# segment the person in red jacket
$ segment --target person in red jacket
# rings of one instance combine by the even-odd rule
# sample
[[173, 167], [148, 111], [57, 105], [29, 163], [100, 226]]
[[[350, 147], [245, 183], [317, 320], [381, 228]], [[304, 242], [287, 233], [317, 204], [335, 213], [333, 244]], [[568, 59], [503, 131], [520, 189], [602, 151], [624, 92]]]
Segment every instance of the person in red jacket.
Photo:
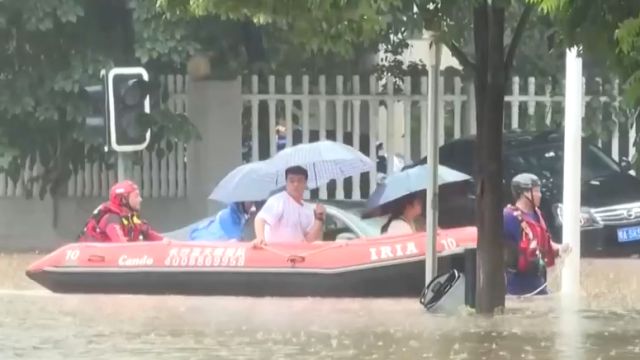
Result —
[[541, 200], [541, 182], [536, 175], [529, 173], [522, 173], [513, 178], [511, 184], [512, 192], [515, 202], [506, 206], [503, 211], [503, 221], [506, 250], [506, 286], [507, 294], [514, 295], [548, 295], [546, 272], [548, 267], [554, 266], [556, 259], [562, 255], [566, 255], [572, 250], [568, 243], [560, 245], [553, 242], [542, 214], [539, 208]]
[[140, 219], [139, 214], [142, 199], [139, 192], [138, 186], [133, 182], [129, 180], [125, 180], [114, 184], [110, 190], [109, 201], [102, 204], [95, 210], [87, 222], [78, 239], [81, 242], [121, 242], [144, 241], [160, 241], [165, 238], [149, 226], [146, 221]]

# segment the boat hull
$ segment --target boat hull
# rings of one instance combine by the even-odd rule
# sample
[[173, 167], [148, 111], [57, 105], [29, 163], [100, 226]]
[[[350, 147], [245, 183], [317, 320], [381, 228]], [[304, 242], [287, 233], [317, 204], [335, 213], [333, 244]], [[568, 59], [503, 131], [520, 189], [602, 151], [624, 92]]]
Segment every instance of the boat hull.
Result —
[[[27, 276], [35, 282], [57, 293], [212, 296], [291, 297], [414, 297], [419, 295], [425, 284], [424, 252], [416, 245], [417, 253], [380, 259], [386, 252], [376, 252], [371, 249], [384, 248], [401, 250], [415, 242], [415, 237], [350, 244], [344, 248], [327, 245], [307, 252], [306, 256], [270, 253], [265, 250], [252, 250], [245, 245], [154, 244], [114, 248], [103, 245], [70, 245], [55, 252], [35, 263], [27, 271]], [[444, 272], [454, 267], [460, 270], [464, 269], [464, 248], [460, 250], [439, 254], [439, 272]], [[222, 246], [233, 258], [219, 258], [212, 262], [188, 256], [195, 253], [195, 248], [212, 248], [209, 253], [214, 253]], [[183, 258], [171, 257], [172, 251], [177, 245], [181, 251], [189, 248], [190, 253]], [[242, 249], [242, 261], [232, 262], [240, 253]], [[302, 250], [288, 249], [291, 254], [300, 254]], [[129, 259], [136, 259], [136, 263], [126, 260], [127, 254]]]
[[[419, 295], [425, 284], [424, 258], [389, 265], [342, 271], [338, 272], [265, 270], [257, 271], [225, 271], [177, 270], [165, 271], [149, 269], [149, 270], [88, 271], [81, 269], [51, 269], [27, 274], [31, 279], [46, 288], [57, 293], [114, 294], [153, 295], [278, 297], [414, 297]], [[454, 253], [450, 262], [446, 257], [440, 259], [438, 268], [442, 272], [455, 268], [464, 272], [462, 256]]]

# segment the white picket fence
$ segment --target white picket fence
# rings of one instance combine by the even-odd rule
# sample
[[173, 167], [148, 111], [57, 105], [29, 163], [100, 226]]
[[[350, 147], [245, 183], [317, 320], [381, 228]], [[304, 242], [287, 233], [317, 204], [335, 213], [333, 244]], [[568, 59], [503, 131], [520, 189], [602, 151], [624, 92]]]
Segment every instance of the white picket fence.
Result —
[[[427, 95], [428, 77], [378, 80], [374, 75], [365, 79], [358, 76], [329, 78], [320, 75], [312, 84], [309, 76], [303, 76], [295, 81], [292, 76], [259, 78], [253, 75], [244, 87], [243, 99], [245, 103], [243, 118], [248, 131], [243, 134], [246, 152], [245, 161], [253, 161], [272, 156], [277, 152], [276, 127], [279, 123], [286, 128], [286, 147], [294, 143], [293, 129], [301, 131], [300, 142], [314, 140], [310, 133], [316, 131], [316, 138], [329, 138], [343, 143], [346, 133], [351, 133], [353, 140], [350, 144], [376, 161], [376, 142], [383, 142], [386, 154], [400, 154], [409, 162], [420, 158], [427, 153], [427, 123], [430, 106]], [[524, 79], [513, 77], [509, 85], [511, 92], [505, 98], [505, 129], [523, 129], [540, 130], [556, 126], [563, 121], [563, 86], [554, 92], [550, 79], [538, 80], [532, 77]], [[437, 113], [444, 123], [438, 135], [440, 144], [461, 136], [475, 133], [475, 97], [472, 86], [463, 83], [462, 78], [441, 76], [439, 80], [440, 100]], [[597, 78], [591, 81], [591, 86], [585, 86], [584, 106], [595, 103], [619, 106], [618, 81], [607, 84]], [[621, 156], [620, 133], [617, 125], [608, 140], [597, 139], [616, 160]], [[626, 133], [624, 155], [635, 154], [635, 126]], [[361, 177], [353, 179], [351, 198], [367, 197], [360, 190]], [[344, 182], [336, 185], [334, 197], [340, 199], [345, 197]], [[319, 190], [319, 198], [324, 199], [328, 197], [327, 186]], [[613, 96], [606, 96], [605, 86], [613, 86]], [[368, 182], [374, 185], [376, 174], [370, 172]], [[368, 146], [362, 147], [363, 136], [368, 142]], [[605, 112], [598, 113], [602, 124]], [[594, 88], [592, 93], [586, 93], [586, 88]], [[590, 112], [585, 114], [585, 118], [595, 116]], [[387, 170], [394, 164], [388, 160]], [[374, 190], [370, 185], [368, 192]]]
[[[245, 161], [252, 161], [269, 157], [277, 152], [276, 127], [280, 121], [284, 125], [287, 146], [320, 138], [329, 138], [352, 145], [376, 161], [376, 143], [383, 142], [387, 154], [400, 154], [410, 161], [425, 156], [427, 147], [427, 121], [430, 113], [427, 92], [427, 77], [378, 80], [375, 76], [367, 77], [321, 76], [317, 78], [285, 76], [281, 77], [269, 76], [263, 81], [255, 75], [245, 79], [242, 96], [244, 107], [242, 114], [238, 114], [244, 125], [242, 140], [246, 150]], [[509, 85], [510, 94], [505, 97], [505, 129], [552, 127], [563, 121], [563, 95], [561, 86], [555, 91], [548, 80], [513, 77]], [[156, 198], [185, 196], [187, 183], [185, 149], [181, 144], [174, 144], [174, 149], [161, 158], [147, 151], [143, 152], [142, 165], [135, 168], [135, 180], [141, 184], [143, 196]], [[473, 87], [456, 76], [443, 76], [439, 79], [440, 99], [438, 113], [444, 124], [438, 136], [440, 144], [454, 138], [475, 133], [475, 111]], [[116, 180], [115, 170], [107, 170], [103, 165], [86, 163], [68, 182], [68, 196], [74, 197], [107, 196], [109, 186]], [[365, 198], [373, 188], [362, 183], [375, 184], [376, 172], [335, 185], [335, 191], [323, 186], [319, 193], [320, 198]], [[599, 139], [600, 144], [616, 159], [634, 154], [635, 127], [629, 130], [620, 124], [613, 127], [610, 138]], [[187, 77], [182, 75], [167, 75], [162, 78], [163, 87], [170, 95], [167, 104], [173, 112], [188, 113], [186, 90]], [[607, 84], [600, 79], [585, 81], [596, 85], [586, 86], [585, 107], [595, 104], [618, 106], [617, 81]], [[25, 181], [40, 168], [36, 166], [33, 170], [26, 169], [16, 184], [0, 173], [0, 197], [20, 197], [24, 195]], [[593, 111], [588, 107], [584, 117], [602, 123], [607, 111]], [[605, 95], [605, 86], [614, 86], [613, 97]], [[394, 164], [389, 160], [387, 167], [391, 168]], [[345, 184], [352, 189], [345, 192]]]
[[[172, 151], [167, 151], [162, 158], [149, 151], [142, 151], [142, 164], [134, 167], [134, 178], [140, 186], [143, 197], [184, 197], [186, 193], [185, 148], [183, 144], [174, 143]], [[79, 171], [72, 175], [67, 184], [67, 197], [107, 197], [110, 186], [117, 180], [115, 166], [111, 169], [107, 169], [106, 165], [98, 163], [91, 163], [87, 161]], [[162, 91], [166, 91], [169, 97], [165, 104], [175, 113], [187, 113], [186, 84], [187, 77], [182, 75], [167, 75], [160, 78]], [[0, 174], [0, 198], [24, 196], [29, 179], [41, 171], [41, 167], [37, 162], [33, 169], [26, 168], [15, 183], [5, 174]], [[40, 186], [39, 182], [33, 182], [33, 193], [37, 196]]]

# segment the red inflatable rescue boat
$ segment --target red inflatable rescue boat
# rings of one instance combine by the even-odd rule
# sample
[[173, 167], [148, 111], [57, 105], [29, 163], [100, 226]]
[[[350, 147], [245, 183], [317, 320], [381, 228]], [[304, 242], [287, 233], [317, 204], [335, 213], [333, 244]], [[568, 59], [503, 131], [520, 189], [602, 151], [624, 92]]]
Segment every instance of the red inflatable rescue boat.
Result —
[[[31, 265], [26, 272], [28, 277], [51, 291], [59, 293], [150, 294], [256, 296], [375, 297], [418, 296], [425, 284], [425, 233], [391, 236], [335, 242], [270, 245], [256, 249], [246, 242], [183, 242], [177, 241], [116, 244], [92, 243], [76, 243], [65, 245]], [[477, 231], [475, 227], [439, 230], [437, 245], [440, 273], [450, 269], [450, 261], [467, 249], [476, 247]]]

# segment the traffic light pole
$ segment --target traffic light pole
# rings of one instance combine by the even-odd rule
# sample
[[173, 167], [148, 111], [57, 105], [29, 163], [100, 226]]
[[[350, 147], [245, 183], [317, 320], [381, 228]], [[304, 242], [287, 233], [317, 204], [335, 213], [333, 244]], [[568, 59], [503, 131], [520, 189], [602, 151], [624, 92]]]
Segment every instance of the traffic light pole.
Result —
[[118, 153], [117, 162], [117, 181], [133, 180], [134, 176], [133, 166], [136, 152], [145, 149], [150, 140], [150, 130], [139, 123], [139, 115], [144, 114], [150, 114], [150, 93], [149, 76], [146, 69], [142, 67], [114, 67], [107, 72], [103, 71], [101, 77], [106, 73], [106, 81], [103, 87], [106, 91], [105, 105], [107, 132], [106, 136], [108, 149]]
[[133, 176], [134, 152], [118, 152], [117, 167], [117, 171], [118, 181], [129, 180], [133, 180]]

